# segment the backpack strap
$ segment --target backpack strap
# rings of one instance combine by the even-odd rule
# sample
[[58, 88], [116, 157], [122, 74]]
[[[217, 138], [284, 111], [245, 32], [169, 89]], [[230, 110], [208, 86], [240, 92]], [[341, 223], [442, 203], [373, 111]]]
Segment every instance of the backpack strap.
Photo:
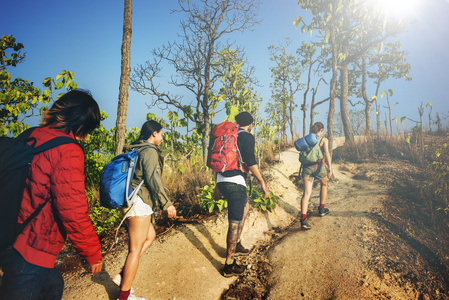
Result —
[[[244, 170], [244, 163], [241, 155], [240, 150], [237, 142], [237, 148], [239, 155], [239, 167], [240, 171], [247, 173]], [[251, 196], [252, 192], [252, 173], [248, 171], [247, 175], [248, 174], [250, 178], [249, 179], [249, 188], [250, 186], [249, 192], [249, 196]], [[249, 132], [243, 129], [239, 128], [237, 134], [239, 134], [243, 132], [249, 133]]]
[[76, 144], [81, 147], [81, 145], [74, 139], [70, 137], [64, 136], [60, 136], [62, 137], [57, 137], [50, 140], [44, 143], [37, 147], [35, 147], [34, 154], [35, 155], [39, 153], [43, 152], [55, 147], [65, 144], [72, 143]]

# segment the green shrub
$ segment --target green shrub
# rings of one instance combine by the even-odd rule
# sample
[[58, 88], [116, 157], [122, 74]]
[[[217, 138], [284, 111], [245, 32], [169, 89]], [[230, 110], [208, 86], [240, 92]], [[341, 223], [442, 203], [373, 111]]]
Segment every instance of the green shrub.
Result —
[[119, 221], [120, 219], [116, 209], [108, 209], [100, 205], [99, 196], [98, 190], [92, 190], [87, 192], [86, 192], [89, 205], [89, 215], [95, 230], [97, 234], [100, 238], [103, 237], [113, 230], [113, 229]]
[[275, 208], [276, 207], [276, 203], [279, 198], [280, 197], [276, 196], [270, 191], [269, 196], [268, 198], [264, 199], [264, 193], [259, 191], [258, 189], [253, 188], [252, 190], [251, 197], [253, 200], [253, 207], [262, 211], [268, 211], [272, 212]]
[[213, 181], [211, 181], [210, 185], [207, 185], [202, 188], [200, 188], [200, 192], [201, 192], [198, 196], [200, 200], [200, 206], [204, 209], [211, 213], [216, 209], [217, 207], [220, 213], [224, 208], [227, 208], [227, 201], [223, 198], [221, 194], [220, 195], [220, 199], [216, 200], [214, 199], [213, 194], [215, 189], [216, 183]]

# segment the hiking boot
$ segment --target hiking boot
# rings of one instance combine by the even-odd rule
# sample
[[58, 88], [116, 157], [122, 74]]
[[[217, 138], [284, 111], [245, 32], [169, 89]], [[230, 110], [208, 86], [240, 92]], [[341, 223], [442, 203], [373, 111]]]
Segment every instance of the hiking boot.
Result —
[[240, 242], [238, 243], [237, 243], [234, 256], [236, 257], [243, 256], [248, 256], [251, 251], [248, 249], [244, 248]]
[[308, 230], [312, 228], [308, 223], [307, 218], [303, 220], [301, 220], [301, 228], [304, 230]]
[[319, 216], [322, 217], [328, 214], [329, 214], [329, 209], [328, 209], [325, 207], [321, 208], [318, 208]]
[[223, 270], [223, 276], [226, 277], [236, 276], [240, 275], [245, 271], [246, 267], [242, 265], [238, 265], [236, 262], [236, 260], [233, 260], [235, 261], [231, 264], [230, 265], [225, 263]]

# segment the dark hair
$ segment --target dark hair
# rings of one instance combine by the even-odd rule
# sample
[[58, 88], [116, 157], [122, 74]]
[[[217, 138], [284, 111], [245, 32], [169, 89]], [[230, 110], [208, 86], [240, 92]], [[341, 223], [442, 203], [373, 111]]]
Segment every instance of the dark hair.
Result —
[[62, 96], [53, 104], [51, 108], [44, 113], [40, 126], [49, 126], [63, 130], [66, 134], [72, 132], [75, 137], [84, 138], [97, 127], [100, 125], [101, 116], [97, 102], [94, 100], [89, 91], [81, 90], [72, 90]]
[[154, 132], [158, 132], [163, 128], [161, 124], [158, 122], [154, 120], [149, 120], [151, 121], [146, 121], [142, 126], [139, 138], [136, 140], [148, 140]]
[[316, 122], [312, 127], [311, 126], [310, 133], [314, 133], [315, 134], [319, 132], [320, 130], [324, 128], [324, 126], [321, 122]]

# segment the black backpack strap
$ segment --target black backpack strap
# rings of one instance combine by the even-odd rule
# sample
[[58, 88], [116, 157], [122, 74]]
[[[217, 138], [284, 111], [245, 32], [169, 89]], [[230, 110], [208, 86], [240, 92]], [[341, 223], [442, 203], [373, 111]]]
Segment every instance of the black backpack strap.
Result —
[[48, 198], [44, 203], [40, 204], [30, 216], [22, 223], [17, 223], [16, 230], [16, 237], [22, 232], [31, 221], [33, 219], [38, 215], [43, 208], [50, 200], [50, 198]]
[[81, 148], [81, 145], [74, 139], [70, 137], [64, 136], [60, 136], [62, 137], [57, 137], [50, 140], [42, 144], [35, 148], [34, 153], [35, 155], [55, 147], [59, 146], [63, 144], [73, 143], [79, 145]]

